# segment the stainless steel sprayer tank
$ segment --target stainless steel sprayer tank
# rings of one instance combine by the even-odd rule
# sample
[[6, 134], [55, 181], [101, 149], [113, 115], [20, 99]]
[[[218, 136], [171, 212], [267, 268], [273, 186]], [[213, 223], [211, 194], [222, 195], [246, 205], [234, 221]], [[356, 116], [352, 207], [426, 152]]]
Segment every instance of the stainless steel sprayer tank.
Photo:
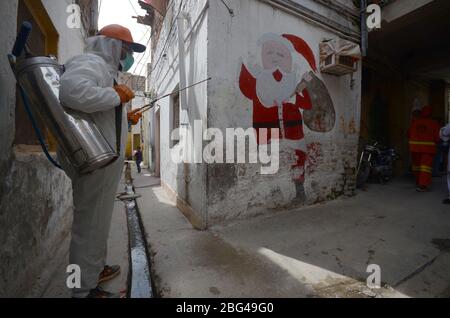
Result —
[[62, 106], [59, 99], [60, 77], [62, 73], [62, 68], [55, 58], [43, 57], [34, 57], [25, 59], [16, 66], [16, 76], [19, 83], [26, 93], [28, 97], [33, 114], [39, 116], [44, 123], [55, 138], [60, 149], [80, 174], [85, 174], [90, 173], [109, 165], [117, 159], [118, 155], [105, 138], [92, 119], [89, 114], [80, 112], [66, 108]]

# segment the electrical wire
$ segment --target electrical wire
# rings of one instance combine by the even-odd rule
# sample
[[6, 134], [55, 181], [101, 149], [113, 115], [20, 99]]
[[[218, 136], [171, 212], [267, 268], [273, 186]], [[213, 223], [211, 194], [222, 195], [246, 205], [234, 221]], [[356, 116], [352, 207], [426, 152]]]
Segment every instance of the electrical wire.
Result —
[[[146, 55], [145, 51], [144, 53], [142, 53], [141, 57], [136, 65], [132, 73], [136, 73], [137, 69]], [[140, 41], [138, 41], [138, 43], [142, 42], [142, 41], [146, 36], [151, 29], [152, 28], [148, 28], [148, 29], [146, 33]], [[142, 68], [141, 71], [140, 70], [139, 75], [142, 71]]]
[[[161, 51], [161, 53], [154, 64], [153, 64], [151, 69], [145, 79], [145, 82], [147, 81], [157, 67], [158, 67], [161, 60], [164, 55], [167, 48], [167, 46], [170, 42], [172, 33], [173, 31], [178, 18], [181, 13], [181, 9], [183, 4], [183, 0], [180, 0], [180, 4], [178, 10], [178, 12], [170, 28], [166, 38], [165, 42]], [[143, 88], [145, 89], [145, 83], [144, 86], [141, 85], [137, 90], [139, 91], [139, 90]], [[125, 84], [129, 84], [127, 83], [132, 79], [130, 78], [132, 77], [128, 78]], [[145, 69], [145, 64], [142, 70], [141, 68], [141, 72], [138, 74], [141, 74], [143, 69]], [[172, 3], [175, 4], [175, 0], [173, 0]], [[131, 0], [129, 0], [129, 1], [132, 6]]]
[[[137, 10], [134, 6], [131, 0], [128, 0], [128, 1], [135, 13], [137, 18], [139, 17], [139, 14]], [[148, 32], [145, 32], [144, 35], [145, 38], [145, 34]]]
[[[140, 69], [138, 73], [137, 71], [138, 76], [142, 76], [143, 71], [145, 71], [147, 67], [147, 63], [143, 63], [145, 64], [142, 64]], [[132, 72], [135, 74], [138, 67], [141, 63], [143, 58], [145, 57], [145, 53], [138, 62], [134, 71]], [[171, 0], [166, 10], [170, 10], [175, 3], [175, 0]], [[151, 42], [151, 38], [152, 40], [151, 36], [149, 42]], [[142, 42], [142, 39], [141, 40]]]
[[[171, 36], [176, 23], [178, 18], [181, 13], [181, 9], [183, 4], [183, 0], [180, 0], [180, 4], [178, 10], [178, 12], [171, 26], [167, 35], [166, 40], [161, 51], [161, 53], [155, 63], [152, 67], [145, 79], [145, 82], [147, 81], [159, 64], [159, 63], [164, 55], [167, 48], [167, 46], [170, 42]], [[145, 89], [145, 85], [144, 83], [144, 87], [140, 86], [137, 90], [138, 91], [143, 88]], [[126, 81], [129, 82], [130, 78]]]
[[32, 113], [28, 96], [25, 91], [22, 87], [21, 85], [18, 85], [21, 97], [22, 97], [24, 107], [37, 137], [44, 153], [48, 160], [57, 168], [61, 170], [63, 170], [62, 166], [51, 156], [46, 146], [42, 132], [34, 118], [33, 113]]
[[230, 8], [230, 7], [224, 0], [220, 0], [227, 9], [229, 13], [233, 18], [234, 16], [234, 10]]
[[[146, 55], [145, 53], [146, 52], [142, 53], [141, 57], [135, 67], [132, 73], [134, 74], [139, 66]], [[149, 26], [147, 26], [147, 30], [146, 31], [138, 42], [139, 43], [143, 41], [147, 36], [150, 31], [151, 31], [151, 27]], [[137, 19], [139, 16], [139, 14], [131, 1], [132, 0], [128, 0], [128, 1], [130, 5], [133, 9], [136, 14]], [[131, 76], [126, 80], [125, 85], [128, 85], [129, 82], [132, 78], [132, 76]], [[142, 68], [141, 71], [142, 73]]]
[[[141, 65], [141, 68], [138, 74], [138, 76], [142, 76], [143, 78], [142, 74], [147, 68], [147, 63], [145, 63]], [[136, 73], [136, 71], [139, 66], [146, 55], [144, 54], [143, 54], [137, 64], [133, 72], [134, 73]], [[168, 6], [167, 11], [171, 9], [175, 4], [175, 0], [171, 0], [171, 1]], [[132, 78], [133, 77], [129, 77], [125, 83], [126, 86]], [[136, 13], [137, 13], [132, 4], [129, 0], [129, 1]], [[139, 91], [142, 87], [145, 90], [145, 87], [143, 87], [142, 86], [138, 88]], [[147, 80], [149, 76], [147, 76], [144, 82], [144, 84]], [[169, 31], [169, 36], [172, 31], [173, 27], [173, 24], [170, 33]], [[180, 3], [180, 8], [181, 10], [182, 1]], [[151, 36], [149, 42], [151, 42], [152, 37]], [[148, 27], [150, 28], [146, 31], [151, 30], [151, 27]], [[151, 74], [151, 72], [148, 73]]]
[[166, 40], [161, 51], [161, 53], [155, 63], [152, 67], [152, 68], [148, 73], [146, 80], [150, 79], [149, 78], [152, 74], [159, 64], [159, 63], [164, 55], [167, 48], [167, 46], [170, 42], [170, 38], [178, 18], [181, 13], [182, 3], [183, 5], [183, 0], [181, 0], [177, 15], [174, 20], [173, 22], [166, 38]]

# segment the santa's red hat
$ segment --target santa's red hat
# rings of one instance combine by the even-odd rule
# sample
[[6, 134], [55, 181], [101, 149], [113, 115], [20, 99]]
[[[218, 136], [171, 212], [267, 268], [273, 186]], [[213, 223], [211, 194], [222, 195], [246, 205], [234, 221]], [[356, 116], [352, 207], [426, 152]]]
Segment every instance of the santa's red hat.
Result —
[[317, 71], [316, 61], [312, 50], [308, 44], [301, 38], [291, 34], [286, 34], [280, 35], [269, 33], [262, 36], [258, 42], [259, 45], [261, 45], [268, 41], [275, 41], [282, 44], [287, 47], [290, 51], [294, 51], [303, 56], [314, 71]]

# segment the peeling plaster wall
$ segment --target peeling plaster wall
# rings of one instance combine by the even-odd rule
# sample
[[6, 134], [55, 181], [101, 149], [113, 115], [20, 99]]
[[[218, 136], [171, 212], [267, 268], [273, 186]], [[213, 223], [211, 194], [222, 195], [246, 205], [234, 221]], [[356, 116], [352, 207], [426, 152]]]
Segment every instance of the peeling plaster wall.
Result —
[[[2, 150], [0, 156], [0, 297], [25, 297], [43, 269], [47, 270], [50, 259], [55, 258], [62, 244], [69, 236], [72, 219], [72, 191], [70, 179], [62, 172], [52, 166], [41, 153], [30, 152], [27, 148], [13, 149], [15, 126], [15, 80], [6, 57], [12, 49], [16, 34], [18, 1], [3, 1], [0, 13], [0, 22], [2, 45], [0, 49], [0, 145]], [[83, 30], [66, 28], [67, 15], [66, 8], [73, 1], [42, 0], [43, 3], [59, 34], [59, 57], [61, 63], [65, 63], [67, 59], [82, 52], [84, 47]]]
[[[332, 32], [256, 0], [232, 1], [235, 16], [231, 17], [220, 2], [212, 1], [210, 5], [210, 17], [208, 27], [208, 73], [214, 79], [208, 87], [208, 126], [222, 129], [241, 127], [245, 129], [252, 127], [253, 103], [241, 93], [239, 86], [239, 75], [242, 62], [249, 64], [259, 59], [261, 49], [257, 45], [258, 40], [264, 33], [293, 34], [304, 39], [313, 50], [317, 63], [319, 59], [319, 44], [322, 40], [336, 37]], [[305, 139], [308, 145], [319, 150], [315, 169], [306, 174], [305, 187], [307, 205], [335, 198], [344, 194], [351, 195], [354, 189], [354, 172], [356, 167], [360, 116], [361, 86], [361, 64], [355, 76], [352, 89], [350, 76], [337, 77], [324, 74], [319, 75], [330, 93], [336, 112], [336, 123], [332, 131], [328, 133], [311, 132], [305, 125]], [[289, 174], [289, 164], [284, 163], [276, 175], [264, 176], [259, 173], [259, 165], [251, 164], [219, 164], [207, 166], [208, 225], [211, 226], [257, 215], [270, 213], [297, 205], [292, 203], [296, 193], [295, 186]], [[308, 70], [308, 64], [297, 58], [303, 70]], [[335, 15], [330, 12], [327, 18], [331, 18]], [[311, 1], [302, 1], [305, 5]]]

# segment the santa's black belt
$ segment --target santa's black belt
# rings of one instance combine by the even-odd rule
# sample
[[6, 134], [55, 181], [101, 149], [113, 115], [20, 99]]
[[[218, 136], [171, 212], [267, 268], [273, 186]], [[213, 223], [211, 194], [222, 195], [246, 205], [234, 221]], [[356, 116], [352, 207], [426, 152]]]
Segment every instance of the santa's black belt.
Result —
[[[257, 129], [266, 128], [280, 128], [280, 126], [278, 122], [261, 122], [259, 123], [255, 123], [254, 122], [253, 127]], [[301, 120], [294, 120], [290, 121], [284, 121], [284, 126], [287, 127], [292, 127], [303, 126], [303, 121]]]

